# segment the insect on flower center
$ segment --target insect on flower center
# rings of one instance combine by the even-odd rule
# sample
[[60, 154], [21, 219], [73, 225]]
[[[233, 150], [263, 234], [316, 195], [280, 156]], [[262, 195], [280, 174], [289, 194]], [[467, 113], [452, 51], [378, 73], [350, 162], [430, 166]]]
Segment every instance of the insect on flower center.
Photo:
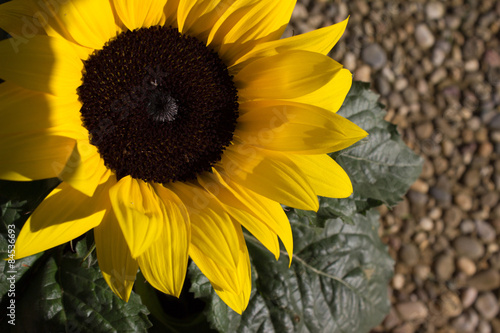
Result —
[[194, 179], [200, 173], [208, 170], [219, 161], [225, 148], [231, 143], [238, 115], [237, 91], [225, 65], [217, 55], [196, 38], [180, 34], [177, 29], [157, 26], [122, 33], [108, 43], [100, 50], [96, 50], [84, 63], [83, 83], [77, 90], [82, 103], [81, 114], [84, 127], [88, 130], [90, 142], [96, 146], [107, 167], [115, 171], [119, 179], [128, 175], [134, 178], [161, 183]]

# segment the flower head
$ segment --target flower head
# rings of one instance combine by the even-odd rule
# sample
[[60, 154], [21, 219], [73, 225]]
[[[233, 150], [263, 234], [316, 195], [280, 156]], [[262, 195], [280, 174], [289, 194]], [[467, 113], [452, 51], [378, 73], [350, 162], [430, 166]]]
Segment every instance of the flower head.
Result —
[[231, 308], [240, 313], [246, 308], [251, 292], [250, 263], [242, 228], [246, 229], [278, 258], [280, 254], [279, 237], [291, 260], [293, 251], [292, 230], [280, 204], [311, 210], [318, 210], [317, 196], [344, 197], [351, 195], [352, 187], [348, 176], [326, 153], [343, 149], [367, 135], [360, 128], [336, 114], [351, 85], [351, 73], [326, 55], [343, 33], [347, 21], [292, 38], [280, 39], [296, 1], [252, 0], [98, 0], [50, 1], [14, 0], [0, 6], [0, 26], [13, 37], [0, 43], [0, 104], [0, 179], [22, 181], [58, 177], [62, 182], [39, 206], [25, 224], [15, 245], [18, 259], [70, 241], [93, 228], [99, 266], [111, 289], [124, 300], [128, 299], [139, 268], [152, 286], [176, 297], [181, 292], [189, 256], [210, 281], [218, 294]]

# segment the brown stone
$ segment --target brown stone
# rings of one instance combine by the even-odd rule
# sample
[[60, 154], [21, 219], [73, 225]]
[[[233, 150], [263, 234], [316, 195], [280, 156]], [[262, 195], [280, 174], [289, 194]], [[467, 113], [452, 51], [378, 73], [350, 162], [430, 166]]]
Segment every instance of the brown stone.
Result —
[[413, 302], [408, 302], [400, 303], [396, 304], [396, 308], [399, 313], [404, 320], [412, 320], [425, 319], [428, 314], [428, 310], [424, 303], [418, 301]]
[[492, 269], [482, 271], [477, 273], [467, 281], [468, 286], [472, 287], [480, 291], [488, 291], [493, 290], [500, 287], [500, 272]]
[[449, 317], [455, 317], [461, 314], [462, 310], [462, 305], [460, 299], [456, 293], [450, 291], [446, 291], [448, 292], [443, 293], [440, 298], [441, 307], [441, 311], [444, 316]]

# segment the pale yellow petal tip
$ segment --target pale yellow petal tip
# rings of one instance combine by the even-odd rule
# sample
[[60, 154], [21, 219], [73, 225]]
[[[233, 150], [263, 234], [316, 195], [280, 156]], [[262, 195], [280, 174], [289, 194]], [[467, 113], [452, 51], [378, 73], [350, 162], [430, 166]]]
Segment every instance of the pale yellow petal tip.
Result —
[[[29, 251], [26, 251], [26, 249], [27, 248], [23, 247], [23, 250], [19, 250], [21, 247], [17, 245], [17, 241], [13, 251], [14, 253], [14, 258], [12, 259], [17, 260], [22, 259], [31, 255], [36, 254]], [[8, 258], [4, 259], [6, 260], [10, 259]], [[38, 253], [37, 251], [36, 253]]]
[[[25, 258], [34, 254], [33, 252], [33, 254], [27, 253], [22, 253], [19, 255], [17, 251], [16, 251], [15, 255], [13, 259], [15, 260], [19, 260]], [[7, 260], [9, 260], [9, 258], [4, 259]]]
[[223, 302], [228, 306], [234, 311], [240, 315], [245, 311], [248, 305], [249, 301], [249, 295], [243, 291], [237, 295], [233, 293], [219, 289], [214, 287], [214, 289]]
[[345, 181], [339, 185], [337, 190], [339, 191], [336, 196], [336, 198], [347, 198], [353, 194], [353, 188], [352, 183], [349, 177], [345, 172], [344, 170], [345, 175], [344, 179]]
[[343, 26], [343, 31], [344, 29], [343, 33], [344, 32], [347, 26], [348, 22], [350, 18], [350, 15], [348, 15], [348, 17], [342, 21], [336, 24], [340, 24], [338, 25]]
[[281, 240], [283, 244], [285, 247], [287, 254], [289, 258], [289, 267], [290, 269], [293, 257], [293, 238], [291, 230], [291, 227], [290, 229], [290, 238], [288, 239], [281, 238]]
[[368, 136], [370, 134], [357, 125], [353, 123], [351, 123], [355, 126], [352, 126], [348, 129], [346, 129], [345, 136], [349, 138], [352, 138], [353, 142], [353, 143], [357, 142], [362, 139]]
[[175, 292], [168, 293], [168, 295], [170, 295], [179, 299], [180, 295], [182, 291], [182, 289], [179, 290]]
[[[180, 297], [184, 283], [184, 278], [181, 283], [177, 285], [168, 286], [163, 283], [164, 282], [168, 280], [166, 278], [163, 282], [153, 277], [146, 278], [146, 276], [145, 275], [146, 280], [151, 286], [165, 294], [178, 298]], [[144, 270], [142, 270], [143, 275], [145, 274]], [[185, 273], [184, 276], [185, 278]]]
[[[177, 285], [172, 285], [168, 286], [163, 283], [159, 284], [158, 282], [165, 282], [168, 280], [166, 279], [163, 281], [156, 281], [148, 279], [147, 278], [148, 283], [149, 283], [156, 289], [160, 291], [165, 294], [178, 298], [179, 298], [182, 291], [182, 289], [184, 282], [184, 278], [182, 282], [182, 283], [176, 286]], [[185, 278], [185, 273], [184, 276]]]
[[117, 296], [123, 300], [123, 301], [128, 302], [134, 283], [135, 280], [122, 280], [108, 274], [104, 272], [102, 272], [102, 274], [107, 283], [110, 288]]
[[51, 244], [44, 246], [40, 246], [40, 243], [36, 242], [30, 242], [28, 243], [22, 240], [20, 241], [19, 237], [15, 244], [14, 251], [15, 251], [14, 260], [17, 260], [25, 258], [50, 249], [61, 244]]
[[316, 212], [319, 210], [319, 200], [317, 196], [316, 197], [315, 201], [314, 199], [313, 201], [311, 207], [310, 205], [310, 210]]
[[172, 290], [162, 285], [154, 284], [156, 283], [150, 283], [152, 282], [148, 280], [149, 283], [156, 289], [160, 291], [165, 294], [178, 298], [179, 298], [182, 291], [182, 285], [176, 290]]
[[333, 26], [338, 27], [341, 29], [340, 33], [336, 39], [338, 39], [337, 40], [334, 45], [336, 45], [338, 41], [342, 36], [345, 32], [350, 16], [349, 16], [344, 20], [342, 21], [337, 23], [332, 26], [332, 29], [335, 29]]

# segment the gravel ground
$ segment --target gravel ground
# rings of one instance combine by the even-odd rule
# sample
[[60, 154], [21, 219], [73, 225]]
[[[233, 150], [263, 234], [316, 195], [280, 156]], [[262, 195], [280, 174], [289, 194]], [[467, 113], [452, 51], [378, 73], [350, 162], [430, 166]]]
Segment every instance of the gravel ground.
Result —
[[389, 288], [392, 309], [386, 320], [372, 332], [410, 333], [415, 332], [479, 333], [500, 332], [499, 302], [500, 298], [500, 207], [499, 203], [500, 168], [500, 2], [491, 0], [408, 1], [341, 1], [299, 0], [294, 12], [288, 35], [302, 33], [343, 20], [350, 15], [347, 31], [332, 52], [332, 56], [353, 72], [355, 79], [371, 82], [372, 88], [381, 95], [381, 101], [388, 109], [387, 120], [397, 125], [406, 143], [425, 159], [423, 172], [401, 204], [391, 210], [382, 207], [382, 225], [380, 233], [396, 263], [394, 277]]

